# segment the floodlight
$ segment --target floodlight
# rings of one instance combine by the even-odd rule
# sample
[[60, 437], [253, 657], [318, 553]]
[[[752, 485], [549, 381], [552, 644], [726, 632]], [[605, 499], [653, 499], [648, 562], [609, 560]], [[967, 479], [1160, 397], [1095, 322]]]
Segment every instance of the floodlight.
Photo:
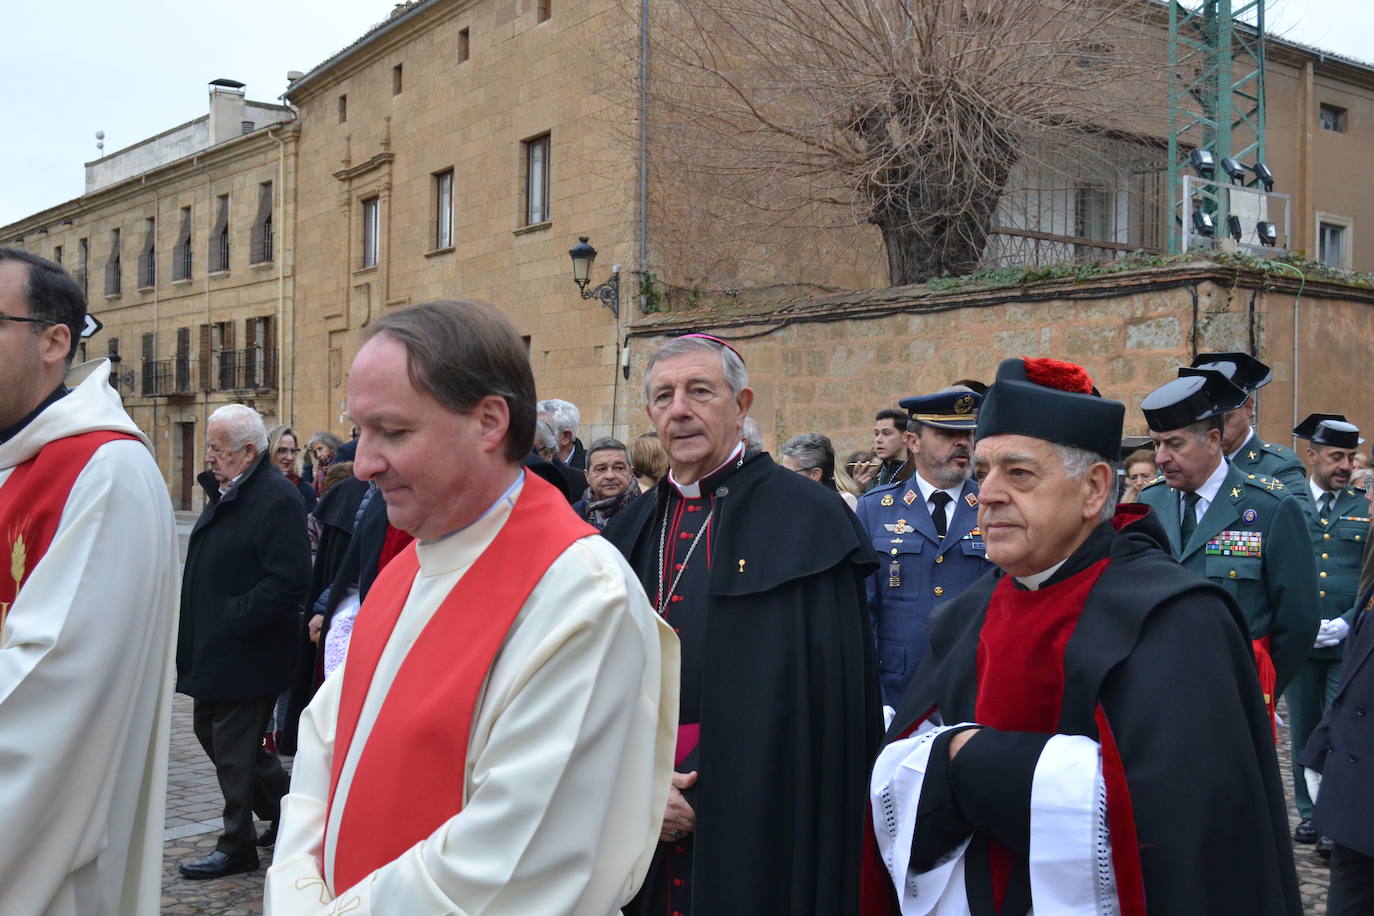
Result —
[[1215, 159], [1211, 151], [1204, 149], [1194, 149], [1190, 155], [1190, 163], [1199, 176], [1205, 179], [1212, 179], [1215, 175]]
[[1239, 216], [1233, 214], [1228, 216], [1227, 221], [1229, 233], [1236, 242], [1240, 242], [1243, 234], [1241, 220]]
[[1272, 192], [1274, 187], [1275, 179], [1273, 174], [1264, 162], [1257, 161], [1251, 168], [1256, 178], [1263, 184], [1265, 191]]
[[1222, 169], [1229, 177], [1233, 183], [1244, 183], [1246, 172], [1245, 167], [1236, 159], [1229, 157], [1222, 157], [1220, 164]]
[[1260, 221], [1257, 225], [1256, 230], [1260, 243], [1265, 246], [1272, 247], [1276, 246], [1277, 242], [1277, 231], [1276, 224], [1266, 221]]
[[1198, 210], [1193, 212], [1192, 217], [1195, 231], [1199, 234], [1204, 236], [1211, 237], [1215, 236], [1215, 228], [1213, 220], [1210, 214]]

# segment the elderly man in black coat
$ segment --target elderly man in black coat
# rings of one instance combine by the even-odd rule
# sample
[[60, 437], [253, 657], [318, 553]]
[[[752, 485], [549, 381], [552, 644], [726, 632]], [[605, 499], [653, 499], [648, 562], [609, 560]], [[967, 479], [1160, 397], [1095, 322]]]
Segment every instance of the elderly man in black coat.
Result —
[[271, 829], [260, 839], [254, 831], [253, 812], [274, 823], [289, 782], [277, 758], [260, 745], [277, 696], [290, 684], [295, 656], [299, 608], [308, 588], [311, 572], [304, 506], [293, 485], [264, 458], [268, 439], [261, 417], [254, 409], [238, 404], [220, 407], [208, 422], [206, 460], [209, 470], [198, 477], [207, 494], [206, 506], [191, 533], [184, 570], [177, 656], [177, 690], [194, 698], [194, 731], [213, 764], [225, 799], [224, 832], [211, 855], [179, 866], [186, 878], [214, 878], [258, 868], [256, 845], [271, 845]]

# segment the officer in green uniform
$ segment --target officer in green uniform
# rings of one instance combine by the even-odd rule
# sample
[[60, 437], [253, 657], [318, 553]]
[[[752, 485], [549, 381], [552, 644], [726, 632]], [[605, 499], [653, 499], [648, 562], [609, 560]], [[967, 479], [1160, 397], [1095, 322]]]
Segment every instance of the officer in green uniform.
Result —
[[1206, 370], [1170, 381], [1146, 396], [1141, 405], [1155, 445], [1161, 478], [1144, 488], [1138, 500], [1155, 510], [1170, 539], [1175, 558], [1187, 568], [1221, 585], [1235, 598], [1246, 619], [1256, 650], [1266, 703], [1271, 707], [1304, 663], [1316, 637], [1319, 620], [1316, 570], [1301, 501], [1291, 498], [1282, 482], [1266, 475], [1249, 473], [1222, 460], [1221, 429], [1225, 412], [1239, 408], [1248, 396], [1219, 372]]
[[1308, 495], [1303, 485], [1307, 471], [1292, 450], [1277, 444], [1262, 441], [1254, 428], [1255, 394], [1258, 389], [1272, 380], [1272, 371], [1268, 366], [1246, 353], [1234, 352], [1198, 353], [1191, 366], [1179, 369], [1179, 376], [1192, 374], [1200, 370], [1218, 371], [1247, 394], [1241, 406], [1227, 413], [1222, 431], [1222, 451], [1230, 463], [1239, 467], [1247, 475], [1265, 476], [1279, 479], [1290, 494], [1305, 500]]
[[[1364, 490], [1349, 485], [1355, 451], [1364, 441], [1356, 427], [1339, 414], [1310, 414], [1292, 433], [1309, 442], [1304, 454], [1310, 471], [1308, 486], [1313, 501], [1305, 507], [1318, 570], [1317, 594], [1321, 618], [1318, 636], [1306, 662], [1285, 692], [1292, 744], [1295, 805], [1301, 820], [1294, 832], [1295, 842], [1318, 843], [1319, 835], [1311, 820], [1314, 808], [1298, 761], [1309, 737], [1337, 694], [1345, 639], [1353, 622], [1362, 560], [1370, 529], [1369, 509]], [[1329, 843], [1320, 844], [1317, 852], [1329, 851]]]

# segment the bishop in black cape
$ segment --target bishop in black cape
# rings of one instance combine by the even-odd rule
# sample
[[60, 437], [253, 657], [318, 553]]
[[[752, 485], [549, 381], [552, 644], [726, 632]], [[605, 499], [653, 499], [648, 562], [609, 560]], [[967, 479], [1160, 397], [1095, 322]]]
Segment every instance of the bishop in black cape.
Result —
[[[709, 536], [697, 549], [709, 552], [710, 568], [693, 557], [680, 588], [687, 609], [683, 644], [684, 712], [694, 691], [700, 720], [699, 744], [677, 771], [699, 771], [698, 783], [684, 794], [695, 810], [696, 833], [677, 844], [661, 843], [644, 887], [625, 913], [666, 916], [673, 911], [702, 914], [774, 914], [831, 916], [856, 912], [868, 772], [881, 734], [881, 712], [872, 638], [864, 596], [864, 581], [878, 566], [868, 539], [837, 494], [775, 464], [767, 454], [751, 453], [700, 480], [701, 507], [714, 506]], [[625, 554], [653, 601], [659, 593], [660, 548], [665, 517], [683, 502], [681, 494], [666, 476], [655, 489], [614, 517], [603, 534]], [[691, 845], [689, 873], [673, 872], [673, 854]]]

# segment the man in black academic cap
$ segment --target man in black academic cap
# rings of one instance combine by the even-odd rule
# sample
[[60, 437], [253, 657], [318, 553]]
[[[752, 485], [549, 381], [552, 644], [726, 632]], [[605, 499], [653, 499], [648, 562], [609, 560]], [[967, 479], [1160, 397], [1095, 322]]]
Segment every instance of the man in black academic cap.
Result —
[[1285, 692], [1291, 740], [1295, 804], [1301, 822], [1294, 832], [1295, 842], [1318, 844], [1318, 854], [1330, 854], [1330, 840], [1323, 841], [1312, 822], [1313, 808], [1299, 762], [1304, 745], [1334, 698], [1339, 684], [1344, 645], [1353, 621], [1362, 560], [1370, 532], [1369, 511], [1364, 489], [1350, 485], [1354, 454], [1365, 440], [1343, 415], [1314, 413], [1292, 430], [1294, 435], [1309, 442], [1303, 454], [1311, 472], [1307, 483], [1311, 498], [1304, 506], [1317, 567], [1320, 622], [1317, 638], [1298, 674]]
[[891, 876], [884, 895], [866, 881], [864, 916], [895, 913], [900, 911], [1001, 914], [1088, 912], [1194, 914], [1299, 914], [1301, 910], [1274, 747], [1243, 622], [1226, 592], [1183, 570], [1169, 557], [1167, 537], [1153, 513], [1139, 505], [1114, 506], [1116, 458], [1125, 406], [1099, 396], [1083, 368], [1051, 359], [1004, 360], [981, 408], [973, 461], [987, 554], [1003, 573], [983, 578], [932, 615], [930, 651], [894, 718], [869, 788], [876, 853], [868, 858]]
[[1156, 446], [1156, 460], [1162, 477], [1142, 490], [1139, 501], [1155, 510], [1167, 534], [1173, 554], [1184, 566], [1223, 587], [1240, 605], [1254, 643], [1265, 700], [1271, 710], [1306, 658], [1316, 636], [1319, 620], [1317, 576], [1301, 500], [1290, 496], [1280, 481], [1248, 472], [1223, 460], [1221, 438], [1226, 413], [1238, 409], [1249, 396], [1216, 370], [1203, 370], [1170, 381], [1144, 397], [1141, 407]]
[[1254, 427], [1257, 390], [1272, 380], [1272, 370], [1265, 364], [1243, 352], [1198, 353], [1190, 367], [1179, 368], [1179, 376], [1194, 374], [1200, 370], [1218, 371], [1245, 393], [1245, 400], [1236, 408], [1226, 412], [1221, 433], [1221, 448], [1228, 462], [1240, 468], [1245, 474], [1278, 479], [1291, 494], [1305, 500], [1306, 492], [1302, 485], [1306, 475], [1306, 469], [1296, 455], [1286, 447], [1261, 440]]

